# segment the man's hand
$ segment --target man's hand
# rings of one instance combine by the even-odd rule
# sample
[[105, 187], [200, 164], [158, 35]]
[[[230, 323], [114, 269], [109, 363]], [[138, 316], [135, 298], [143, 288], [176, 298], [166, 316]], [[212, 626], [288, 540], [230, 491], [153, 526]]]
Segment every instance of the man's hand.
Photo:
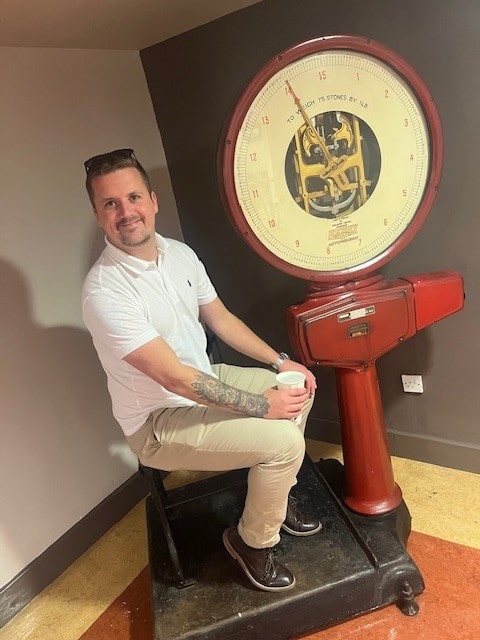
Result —
[[306, 388], [280, 389], [280, 390], [275, 387], [265, 390], [262, 395], [268, 400], [268, 412], [263, 416], [267, 419], [293, 419], [299, 416], [305, 404], [309, 397], [309, 394]]
[[[245, 355], [264, 364], [275, 362], [279, 354], [261, 339], [237, 317], [227, 310], [218, 297], [210, 303], [200, 306], [200, 316], [202, 320], [218, 337], [232, 348]], [[309, 394], [314, 394], [317, 385], [314, 375], [302, 364], [286, 359], [279, 367], [279, 371], [298, 371], [306, 375], [306, 388]]]
[[305, 387], [309, 395], [313, 395], [317, 387], [316, 381], [315, 377], [312, 372], [303, 365], [297, 362], [290, 360], [284, 360], [279, 368], [279, 372], [291, 371], [295, 371], [303, 373], [306, 377]]

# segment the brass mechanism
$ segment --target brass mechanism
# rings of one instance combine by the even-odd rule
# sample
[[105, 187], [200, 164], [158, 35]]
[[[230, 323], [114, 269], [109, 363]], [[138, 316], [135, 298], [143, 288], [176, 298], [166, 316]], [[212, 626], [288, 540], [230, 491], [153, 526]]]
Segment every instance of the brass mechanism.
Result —
[[[349, 113], [336, 111], [318, 114], [298, 129], [290, 146], [288, 155], [293, 159], [294, 175], [288, 186], [296, 202], [309, 214], [319, 217], [335, 218], [354, 211], [362, 206], [372, 193], [378, 179], [380, 164], [380, 154], [378, 145], [370, 129], [357, 117]], [[362, 129], [367, 129], [371, 137], [365, 143]]]

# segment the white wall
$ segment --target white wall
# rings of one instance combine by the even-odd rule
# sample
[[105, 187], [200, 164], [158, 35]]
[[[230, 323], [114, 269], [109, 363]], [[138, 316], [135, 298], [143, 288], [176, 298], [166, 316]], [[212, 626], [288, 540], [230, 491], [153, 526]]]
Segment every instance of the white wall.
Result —
[[105, 379], [81, 319], [79, 296], [84, 275], [103, 247], [103, 237], [96, 225], [84, 189], [83, 161], [92, 155], [116, 148], [133, 147], [152, 178], [161, 206], [157, 229], [166, 236], [182, 237], [161, 142], [138, 52], [0, 48], [0, 195], [0, 583], [2, 587], [133, 473], [136, 462], [124, 447], [121, 432], [112, 417]]

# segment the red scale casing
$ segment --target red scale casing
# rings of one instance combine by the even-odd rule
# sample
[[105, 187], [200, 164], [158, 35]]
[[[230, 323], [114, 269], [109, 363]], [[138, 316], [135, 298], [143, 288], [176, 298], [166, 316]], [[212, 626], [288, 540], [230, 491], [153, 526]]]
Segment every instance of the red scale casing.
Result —
[[413, 335], [419, 330], [463, 308], [464, 294], [462, 277], [457, 272], [443, 271], [435, 273], [406, 277], [391, 281], [380, 279], [362, 288], [357, 282], [352, 290], [333, 293], [327, 289], [315, 292], [302, 304], [287, 308], [287, 326], [291, 343], [297, 358], [309, 366], [330, 364], [335, 370], [345, 469], [343, 495], [345, 504], [358, 513], [374, 515], [388, 512], [396, 508], [402, 500], [401, 490], [395, 482], [389, 456], [380, 391], [376, 371], [376, 359]]
[[287, 308], [287, 329], [296, 357], [309, 366], [326, 365], [355, 368], [371, 362], [412, 336], [419, 330], [461, 309], [464, 298], [462, 277], [456, 272], [443, 271], [419, 276], [409, 276], [392, 281], [383, 280], [372, 286], [339, 295], [326, 292], [321, 297], [313, 297], [298, 305]]

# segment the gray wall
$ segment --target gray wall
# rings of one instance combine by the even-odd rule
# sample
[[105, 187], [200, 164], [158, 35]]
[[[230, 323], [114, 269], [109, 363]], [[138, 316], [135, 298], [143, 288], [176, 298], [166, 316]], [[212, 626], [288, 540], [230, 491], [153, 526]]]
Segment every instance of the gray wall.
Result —
[[[106, 380], [81, 317], [80, 291], [84, 275], [105, 245], [85, 192], [83, 161], [94, 154], [114, 148], [134, 147], [152, 175], [155, 188], [162, 192], [158, 227], [166, 234], [182, 238], [163, 152], [138, 52], [0, 48], [0, 84], [4, 89], [0, 103], [1, 152], [0, 157], [1, 202], [0, 265], [0, 433], [0, 590], [95, 507], [131, 477], [137, 466], [111, 413]], [[33, 593], [40, 578], [34, 571], [27, 579]]]
[[[338, 6], [316, 0], [267, 0], [140, 52], [164, 145], [185, 239], [199, 252], [226, 303], [276, 348], [288, 348], [283, 316], [285, 307], [304, 298], [304, 284], [268, 266], [247, 248], [232, 229], [220, 202], [215, 176], [217, 145], [224, 122], [247, 83], [264, 63], [291, 44], [314, 37], [342, 33], [369, 36], [404, 56], [420, 73], [435, 98], [444, 127], [445, 159], [440, 193], [428, 219], [416, 238], [383, 272], [390, 277], [448, 269], [459, 271], [465, 278], [467, 301], [464, 311], [420, 332], [411, 340], [379, 360], [378, 368], [392, 453], [444, 465], [480, 472], [479, 404], [476, 390], [479, 350], [476, 328], [480, 302], [476, 279], [478, 271], [477, 158], [477, 116], [480, 99], [480, 85], [476, 68], [479, 56], [480, 8], [477, 1], [419, 0], [346, 0]], [[309, 434], [338, 442], [338, 418], [334, 380], [330, 368], [317, 369], [319, 390]], [[420, 396], [404, 394], [401, 385], [401, 373], [422, 374], [426, 391]], [[242, 363], [246, 361], [224, 347], [221, 353], [226, 360]]]

